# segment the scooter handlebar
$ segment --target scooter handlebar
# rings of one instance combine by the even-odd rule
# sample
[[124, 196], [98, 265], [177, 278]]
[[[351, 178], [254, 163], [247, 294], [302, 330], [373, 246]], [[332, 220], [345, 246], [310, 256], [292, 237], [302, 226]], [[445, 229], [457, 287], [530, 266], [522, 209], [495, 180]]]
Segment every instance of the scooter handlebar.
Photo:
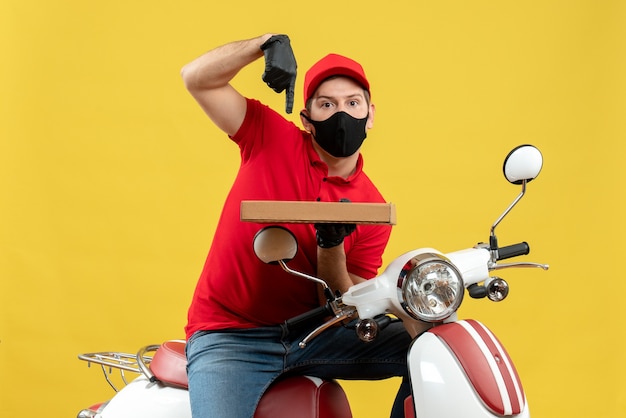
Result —
[[520, 243], [502, 247], [498, 248], [498, 255], [497, 259], [502, 260], [518, 256], [525, 255], [529, 254], [530, 250], [529, 246], [527, 242], [522, 242]]
[[328, 304], [325, 305], [306, 312], [293, 318], [286, 320], [285, 324], [290, 331], [301, 329], [307, 326], [316, 326], [323, 321], [325, 317], [331, 316], [335, 316]]

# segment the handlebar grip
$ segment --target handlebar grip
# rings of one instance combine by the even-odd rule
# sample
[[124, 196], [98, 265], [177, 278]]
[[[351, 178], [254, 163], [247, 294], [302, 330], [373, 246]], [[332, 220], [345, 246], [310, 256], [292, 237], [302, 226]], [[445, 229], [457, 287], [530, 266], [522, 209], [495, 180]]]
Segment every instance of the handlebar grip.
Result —
[[501, 260], [523, 255], [529, 254], [530, 248], [527, 242], [523, 242], [511, 245], [499, 248], [498, 251], [498, 260]]
[[328, 304], [325, 305], [306, 312], [293, 318], [286, 320], [285, 324], [290, 331], [293, 331], [300, 328], [320, 322], [326, 317], [333, 314]]

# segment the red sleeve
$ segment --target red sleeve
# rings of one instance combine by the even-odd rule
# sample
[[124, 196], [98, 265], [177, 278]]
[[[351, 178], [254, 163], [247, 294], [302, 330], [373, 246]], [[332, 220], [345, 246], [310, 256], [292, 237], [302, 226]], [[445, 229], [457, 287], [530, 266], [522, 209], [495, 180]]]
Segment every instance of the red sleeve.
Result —
[[370, 279], [376, 277], [382, 264], [382, 257], [390, 237], [392, 226], [359, 225], [352, 240], [352, 244], [347, 251], [346, 258], [347, 268], [350, 273], [355, 274], [366, 279]]
[[239, 129], [231, 138], [240, 148], [242, 162], [246, 161], [259, 149], [268, 147], [270, 143], [277, 145], [283, 144], [284, 138], [289, 138], [293, 136], [294, 131], [299, 131], [292, 122], [289, 121], [272, 109], [257, 100], [247, 98], [247, 104], [246, 115]]

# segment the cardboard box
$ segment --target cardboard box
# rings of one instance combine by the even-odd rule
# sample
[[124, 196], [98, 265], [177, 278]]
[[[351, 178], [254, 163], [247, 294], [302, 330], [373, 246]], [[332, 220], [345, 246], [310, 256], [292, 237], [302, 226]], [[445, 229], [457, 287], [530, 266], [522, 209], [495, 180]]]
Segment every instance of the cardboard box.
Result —
[[292, 201], [242, 201], [240, 217], [242, 221], [262, 223], [343, 223], [396, 225], [396, 213], [395, 206], [391, 203], [314, 202]]

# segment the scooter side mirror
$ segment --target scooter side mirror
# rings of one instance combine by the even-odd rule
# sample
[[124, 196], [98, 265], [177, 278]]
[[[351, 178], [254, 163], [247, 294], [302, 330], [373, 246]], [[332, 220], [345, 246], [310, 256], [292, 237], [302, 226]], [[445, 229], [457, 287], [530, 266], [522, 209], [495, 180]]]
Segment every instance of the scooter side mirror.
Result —
[[522, 190], [513, 202], [500, 216], [494, 223], [491, 228], [490, 235], [490, 248], [492, 252], [492, 261], [494, 264], [498, 257], [498, 245], [495, 233], [495, 229], [503, 219], [506, 216], [525, 194], [526, 190], [526, 184], [537, 177], [542, 168], [543, 162], [543, 158], [541, 152], [535, 147], [531, 145], [522, 145], [513, 149], [506, 157], [504, 161], [503, 170], [505, 176], [508, 181], [514, 184], [522, 186]]
[[543, 160], [541, 152], [535, 147], [531, 145], [522, 145], [513, 149], [507, 156], [504, 161], [503, 170], [505, 176], [508, 181], [514, 184], [522, 184], [524, 181], [529, 182], [538, 176], [542, 168]]
[[255, 236], [253, 242], [254, 251], [257, 257], [263, 262], [267, 264], [276, 264], [280, 261], [288, 261], [292, 259], [296, 256], [298, 248], [297, 240], [291, 231], [283, 227], [277, 226], [269, 226], [261, 229]]

